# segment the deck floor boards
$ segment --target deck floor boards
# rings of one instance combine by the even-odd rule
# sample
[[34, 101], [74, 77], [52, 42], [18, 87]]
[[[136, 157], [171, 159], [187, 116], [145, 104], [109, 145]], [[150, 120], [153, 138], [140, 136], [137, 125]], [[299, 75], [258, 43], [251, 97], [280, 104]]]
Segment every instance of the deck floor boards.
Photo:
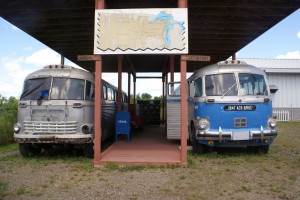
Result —
[[101, 165], [107, 162], [112, 162], [120, 164], [129, 165], [156, 165], [181, 164], [181, 158], [180, 141], [167, 140], [164, 126], [146, 126], [143, 131], [135, 132], [132, 136], [130, 142], [127, 142], [126, 135], [119, 135], [117, 143], [116, 141], [101, 154], [101, 161], [93, 163], [96, 165]]

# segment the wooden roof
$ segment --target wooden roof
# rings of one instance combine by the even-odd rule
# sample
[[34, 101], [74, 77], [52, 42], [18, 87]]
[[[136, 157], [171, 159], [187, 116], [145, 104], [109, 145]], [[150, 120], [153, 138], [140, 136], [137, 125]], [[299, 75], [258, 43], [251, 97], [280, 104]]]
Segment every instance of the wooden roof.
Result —
[[[226, 59], [232, 55], [300, 7], [300, 0], [263, 0], [188, 0], [189, 48], [189, 54], [194, 55], [207, 55], [211, 57], [211, 62], [188, 62], [187, 71], [191, 72], [204, 66]], [[90, 71], [94, 71], [94, 62], [87, 62], [77, 61], [77, 55], [89, 55], [93, 54], [94, 20], [95, 0], [53, 0], [49, 1], [29, 0], [1, 0], [0, 12], [0, 16], [62, 55], [82, 67]], [[169, 61], [169, 56], [165, 55], [127, 55], [125, 58], [123, 71], [127, 71], [130, 62], [136, 72], [163, 72]], [[106, 0], [106, 9], [139, 8], [177, 8], [177, 0]], [[103, 56], [103, 72], [117, 72], [117, 56], [108, 55], [110, 56]], [[175, 71], [179, 72], [179, 56], [175, 56]]]

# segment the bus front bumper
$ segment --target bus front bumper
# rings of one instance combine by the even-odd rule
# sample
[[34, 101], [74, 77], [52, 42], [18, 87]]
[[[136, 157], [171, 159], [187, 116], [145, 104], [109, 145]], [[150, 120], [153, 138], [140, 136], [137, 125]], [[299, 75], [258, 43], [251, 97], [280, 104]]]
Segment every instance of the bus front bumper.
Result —
[[227, 140], [232, 141], [251, 140], [259, 140], [272, 139], [276, 138], [278, 134], [276, 129], [271, 130], [267, 129], [263, 130], [262, 126], [260, 130], [239, 130], [231, 131], [233, 130], [227, 131], [223, 131], [220, 127], [218, 131], [203, 131], [197, 130], [196, 135], [196, 139], [199, 140], [217, 140], [222, 141]]
[[81, 144], [92, 143], [93, 141], [92, 134], [21, 134], [23, 133], [18, 134], [14, 133], [14, 141], [18, 143], [47, 143], [66, 144]]

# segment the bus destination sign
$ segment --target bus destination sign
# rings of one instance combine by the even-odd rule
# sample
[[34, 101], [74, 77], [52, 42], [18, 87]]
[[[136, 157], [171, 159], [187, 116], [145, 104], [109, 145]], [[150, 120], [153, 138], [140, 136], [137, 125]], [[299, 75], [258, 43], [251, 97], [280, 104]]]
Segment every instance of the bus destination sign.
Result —
[[256, 106], [254, 105], [226, 105], [225, 107], [224, 105], [224, 110], [227, 111], [254, 111], [256, 110]]

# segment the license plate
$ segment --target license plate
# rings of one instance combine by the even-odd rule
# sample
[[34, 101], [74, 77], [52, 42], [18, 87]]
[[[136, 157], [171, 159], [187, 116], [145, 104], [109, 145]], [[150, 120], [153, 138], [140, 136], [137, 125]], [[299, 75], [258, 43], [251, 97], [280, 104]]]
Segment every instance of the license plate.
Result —
[[249, 136], [249, 132], [247, 131], [243, 131], [245, 132], [234, 132], [233, 135], [233, 140], [249, 140], [250, 139]]
[[226, 105], [225, 107], [224, 105], [224, 110], [227, 111], [254, 111], [256, 110], [256, 106], [254, 105]]

